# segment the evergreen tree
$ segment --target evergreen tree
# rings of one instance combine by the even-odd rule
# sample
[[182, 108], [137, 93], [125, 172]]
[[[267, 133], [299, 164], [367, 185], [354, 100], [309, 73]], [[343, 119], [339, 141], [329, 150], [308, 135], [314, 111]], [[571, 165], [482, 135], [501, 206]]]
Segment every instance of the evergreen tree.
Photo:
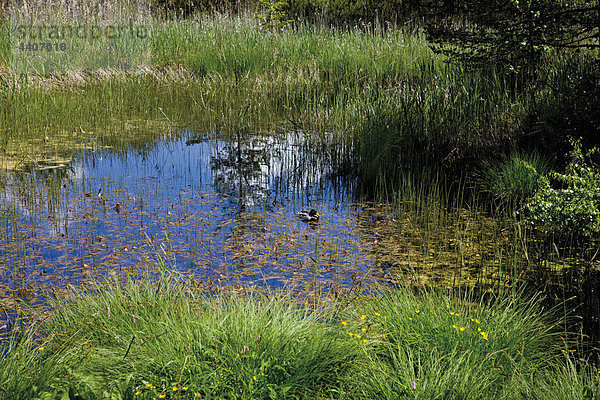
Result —
[[515, 68], [534, 67], [544, 52], [554, 48], [572, 48], [583, 47], [600, 49], [600, 0], [475, 0], [471, 1], [449, 0], [436, 7], [434, 17], [427, 26], [426, 31], [435, 51], [443, 53], [455, 60], [478, 66], [489, 64], [500, 64]]

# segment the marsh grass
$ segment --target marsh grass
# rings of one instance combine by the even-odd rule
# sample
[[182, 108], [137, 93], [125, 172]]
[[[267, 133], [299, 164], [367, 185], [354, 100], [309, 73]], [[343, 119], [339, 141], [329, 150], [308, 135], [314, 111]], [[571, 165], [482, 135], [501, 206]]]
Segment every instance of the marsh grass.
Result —
[[98, 139], [111, 138], [109, 121], [159, 120], [176, 130], [187, 123], [202, 130], [236, 134], [279, 130], [299, 130], [315, 136], [334, 131], [338, 142], [351, 143], [346, 147], [355, 151], [353, 163], [367, 187], [378, 180], [393, 181], [405, 166], [416, 168], [427, 162], [456, 167], [466, 160], [511, 138], [525, 110], [526, 99], [515, 98], [512, 85], [491, 70], [474, 76], [431, 52], [422, 34], [405, 28], [391, 29], [376, 28], [366, 31], [357, 28], [335, 29], [319, 26], [301, 25], [273, 31], [263, 29], [252, 15], [218, 16], [175, 21], [153, 20], [151, 26], [151, 66], [142, 66], [140, 74], [111, 72], [83, 73], [77, 71], [53, 77], [7, 77], [3, 137], [12, 132], [24, 139], [24, 134], [52, 139], [63, 132], [96, 132]]
[[[170, 398], [193, 398], [197, 396], [213, 398], [266, 398], [274, 396], [291, 396], [310, 397], [314, 394], [326, 392], [357, 355], [358, 349], [349, 340], [339, 340], [339, 335], [326, 324], [319, 323], [332, 312], [327, 308], [310, 311], [286, 295], [256, 293], [243, 296], [228, 290], [212, 295], [193, 283], [163, 276], [156, 282], [126, 281], [111, 280], [86, 293], [74, 293], [64, 300], [56, 299], [47, 333], [35, 341], [20, 339], [21, 349], [9, 351], [1, 385], [10, 393], [18, 394], [18, 398], [35, 398], [45, 393], [75, 392], [84, 398], [89, 395], [104, 396], [114, 392], [129, 399], [138, 390], [143, 398], [155, 398], [159, 394], [166, 394]], [[10, 376], [26, 361], [17, 357], [25, 354], [26, 348], [28, 356], [34, 354], [35, 368], [28, 364], [24, 370], [28, 379], [10, 381]], [[44, 381], [38, 370], [48, 371], [53, 377]]]
[[542, 313], [539, 299], [528, 299], [519, 295], [496, 299], [492, 296], [476, 297], [466, 291], [415, 291], [407, 287], [401, 287], [397, 291], [365, 301], [364, 314], [354, 316], [348, 326], [354, 337], [358, 334], [370, 339], [374, 336], [378, 341], [367, 352], [376, 369], [363, 371], [364, 394], [366, 398], [434, 398], [454, 399], [467, 398], [508, 398], [516, 394], [513, 387], [515, 378], [530, 377], [554, 364], [561, 354], [556, 347], [560, 342], [554, 332], [547, 314]]
[[8, 34], [9, 48], [8, 60], [12, 74], [35, 75], [63, 74], [83, 69], [135, 69], [136, 65], [143, 64], [148, 57], [145, 20], [150, 17], [150, 8], [148, 2], [138, 1], [110, 1], [97, 4], [82, 2], [65, 3], [56, 1], [35, 1], [31, 2], [10, 2], [8, 19], [3, 24]]
[[480, 184], [483, 190], [494, 200], [498, 207], [502, 207], [511, 213], [519, 210], [533, 195], [540, 186], [541, 177], [546, 175], [550, 170], [550, 161], [538, 153], [523, 154], [522, 155], [515, 152], [506, 157], [502, 160], [494, 162], [486, 162], [484, 169], [480, 177]]
[[[455, 175], [522, 139], [521, 132], [535, 129], [532, 135], [548, 149], [560, 142], [561, 126], [572, 124], [571, 118], [557, 118], [559, 106], [553, 88], [561, 82], [573, 82], [567, 94], [574, 97], [590, 85], [575, 78], [582, 74], [593, 83], [594, 67], [569, 53], [557, 53], [548, 57], [542, 72], [549, 83], [537, 92], [522, 91], [517, 79], [493, 68], [474, 72], [446, 62], [441, 56], [433, 53], [423, 35], [416, 29], [384, 26], [332, 28], [325, 25], [298, 24], [277, 30], [264, 29], [255, 14], [243, 13], [234, 15], [208, 15], [185, 19], [148, 18], [149, 65], [140, 65], [128, 71], [97, 70], [91, 74], [78, 69], [51, 77], [36, 75], [24, 77], [15, 76], [8, 61], [3, 65], [3, 92], [8, 95], [0, 100], [7, 111], [0, 119], [3, 126], [12, 126], [1, 137], [30, 135], [52, 139], [62, 133], [83, 129], [104, 138], [110, 116], [168, 121], [168, 127], [175, 129], [188, 123], [205, 130], [231, 133], [270, 132], [278, 129], [302, 131], [312, 135], [335, 131], [339, 140], [352, 143], [354, 168], [370, 192], [380, 182], [396, 184], [404, 168], [441, 167]], [[48, 116], [61, 115], [56, 124], [49, 126]], [[577, 106], [576, 114], [586, 114], [584, 104]], [[564, 65], [581, 65], [581, 70], [570, 70]], [[107, 14], [122, 15], [111, 8]], [[155, 96], [164, 99], [152, 104]], [[593, 118], [585, 123], [595, 125]]]
[[469, 159], [501, 146], [511, 139], [519, 128], [527, 109], [527, 98], [517, 97], [512, 81], [492, 69], [475, 73], [444, 62], [443, 58], [432, 53], [420, 32], [402, 28], [387, 30], [376, 28], [367, 32], [357, 28], [335, 29], [303, 25], [279, 31], [262, 31], [250, 17], [234, 18], [228, 17], [224, 19], [205, 18], [197, 21], [166, 25], [157, 30], [154, 55], [160, 64], [168, 60], [183, 65], [202, 76], [214, 74], [227, 75], [240, 90], [248, 83], [259, 89], [249, 107], [259, 104], [270, 104], [270, 109], [283, 111], [293, 124], [310, 132], [328, 130], [341, 133], [341, 138], [357, 142], [357, 168], [364, 183], [368, 186], [382, 180], [393, 182], [405, 168], [420, 168], [427, 165], [447, 166], [455, 168]]
[[483, 71], [473, 74], [455, 67], [432, 62], [420, 66], [417, 73], [376, 101], [357, 130], [360, 146], [359, 170], [364, 182], [374, 182], [384, 180], [397, 185], [404, 173], [429, 168], [443, 168], [450, 177], [459, 178], [464, 169], [486, 152], [496, 151], [512, 140], [516, 131], [520, 129], [526, 105], [520, 99], [516, 99], [508, 81], [493, 71]]
[[[5, 342], [0, 395], [18, 392], [17, 398], [76, 397], [147, 397], [191, 398], [195, 392], [213, 398], [323, 397], [388, 398], [526, 398], [570, 395], [581, 396], [594, 392], [593, 369], [557, 356], [561, 342], [551, 332], [551, 324], [539, 315], [539, 304], [519, 297], [515, 285], [530, 267], [546, 266], [544, 258], [535, 256], [536, 239], [505, 215], [483, 214], [480, 199], [467, 193], [462, 169], [503, 148], [530, 122], [533, 93], [519, 92], [512, 81], [492, 70], [472, 74], [432, 54], [420, 33], [404, 29], [366, 31], [356, 28], [337, 29], [299, 25], [279, 30], [263, 30], [255, 18], [246, 15], [205, 17], [179, 21], [152, 20], [152, 62], [138, 73], [106, 70], [78, 71], [48, 76], [11, 76], [8, 60], [2, 66], [0, 129], [3, 168], [26, 170], [67, 163], [81, 153], [146, 151], [165, 137], [177, 138], [184, 129], [221, 133], [237, 139], [251, 134], [293, 130], [322, 141], [322, 149], [341, 173], [360, 176], [369, 195], [374, 191], [394, 204], [364, 217], [364, 238], [378, 262], [383, 279], [399, 287], [402, 279], [420, 286], [472, 288], [476, 283], [496, 290], [510, 300], [489, 302], [432, 292], [413, 295], [409, 290], [345, 305], [350, 309], [321, 307], [319, 274], [331, 254], [347, 256], [337, 243], [310, 242], [313, 274], [306, 279], [310, 308], [294, 297], [261, 293], [245, 296], [228, 293], [213, 294], [198, 285], [168, 277], [145, 282], [111, 280], [94, 286], [90, 293], [76, 291], [56, 300], [48, 318], [26, 331], [11, 330], [12, 338]], [[258, 247], [244, 243], [261, 237], [240, 218], [232, 246], [233, 260], [242, 264], [252, 257], [265, 261]], [[106, 202], [89, 194], [97, 188], [84, 187], [81, 197], [89, 206], [91, 222], [106, 210]], [[28, 237], [25, 230], [5, 237], [16, 246], [14, 269], [28, 261], [17, 238]], [[26, 204], [38, 204], [42, 189], [32, 185], [23, 192]], [[337, 321], [343, 311], [354, 324], [352, 337]], [[155, 219], [168, 227], [159, 233], [173, 247], [170, 219]], [[536, 104], [554, 112], [551, 93]], [[469, 318], [485, 323], [484, 336]], [[453, 323], [453, 311], [470, 317]], [[93, 244], [98, 233], [91, 228], [89, 238]], [[6, 49], [6, 36], [0, 38], [0, 47]], [[420, 317], [420, 326], [408, 324]], [[391, 323], [374, 318], [384, 315]], [[353, 294], [362, 291], [359, 281]]]
[[534, 393], [536, 397], [543, 400], [560, 399], [582, 399], [597, 398], [600, 394], [598, 378], [598, 372], [595, 366], [585, 363], [576, 363], [567, 356], [559, 365], [544, 372], [541, 377], [537, 380], [535, 389], [525, 388], [521, 388], [521, 393], [528, 395]]
[[533, 237], [529, 231], [521, 228], [517, 220], [501, 211], [490, 213], [486, 206], [486, 200], [474, 194], [467, 179], [456, 182], [450, 180], [440, 171], [426, 169], [419, 172], [405, 172], [401, 175], [400, 183], [392, 194], [393, 202], [367, 209], [363, 221], [364, 231], [373, 233], [366, 236], [374, 255], [377, 275], [389, 280], [401, 282], [407, 280], [419, 284], [445, 287], [476, 286], [490, 287], [502, 291], [525, 279], [529, 268], [536, 260], [535, 246], [529, 247]]
[[539, 299], [522, 297], [481, 297], [462, 291], [417, 291], [407, 286], [370, 295], [351, 294], [336, 299], [324, 297], [316, 303], [280, 292], [254, 292], [238, 293], [231, 287], [212, 293], [192, 279], [164, 272], [154, 281], [112, 277], [86, 290], [72, 289], [54, 297], [48, 315], [24, 331], [11, 330], [10, 340], [2, 340], [3, 367], [0, 371], [0, 397], [13, 399], [60, 398], [166, 398], [351, 398], [363, 399], [424, 398], [472, 399], [479, 398], [527, 398], [532, 395], [550, 396], [569, 392], [578, 395], [598, 392], [593, 383], [593, 368], [586, 367], [560, 351], [567, 346], [556, 334], [556, 325], [542, 314]]

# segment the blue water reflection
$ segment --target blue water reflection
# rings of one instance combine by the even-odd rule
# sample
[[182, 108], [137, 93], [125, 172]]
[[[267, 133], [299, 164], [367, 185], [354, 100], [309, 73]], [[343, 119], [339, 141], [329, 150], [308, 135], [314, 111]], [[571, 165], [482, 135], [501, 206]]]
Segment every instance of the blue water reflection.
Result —
[[[140, 274], [155, 270], [158, 253], [168, 267], [190, 274], [209, 285], [228, 284], [281, 286], [294, 285], [312, 291], [318, 286], [331, 289], [351, 283], [370, 268], [367, 255], [362, 254], [352, 196], [353, 184], [336, 177], [332, 156], [326, 145], [311, 144], [299, 133], [262, 137], [258, 136], [232, 141], [204, 137], [188, 132], [176, 140], [164, 139], [147, 148], [115, 151], [107, 148], [88, 153], [55, 170], [33, 168], [27, 173], [5, 172], [5, 184], [1, 195], [3, 240], [0, 246], [1, 280], [4, 293], [46, 287], [63, 287], [68, 283], [79, 283], [107, 273]], [[298, 210], [316, 208], [323, 216], [319, 225], [307, 225], [294, 216]]]

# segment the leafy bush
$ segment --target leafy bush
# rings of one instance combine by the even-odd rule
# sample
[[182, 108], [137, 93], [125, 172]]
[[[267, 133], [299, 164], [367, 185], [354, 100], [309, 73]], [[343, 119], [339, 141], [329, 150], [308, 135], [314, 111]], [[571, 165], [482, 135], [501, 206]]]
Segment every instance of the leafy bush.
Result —
[[263, 13], [259, 15], [265, 26], [272, 29], [278, 29], [282, 28], [287, 25], [290, 21], [285, 19], [285, 13], [283, 10], [285, 3], [284, 1], [272, 0], [259, 0], [261, 6], [263, 10]]
[[600, 170], [591, 162], [591, 157], [597, 152], [597, 148], [593, 148], [584, 155], [582, 150], [580, 141], [572, 140], [573, 149], [569, 154], [570, 160], [564, 174], [553, 172], [541, 178], [540, 186], [535, 195], [526, 206], [525, 221], [533, 225], [543, 226], [544, 232], [558, 236], [592, 237], [600, 232]]

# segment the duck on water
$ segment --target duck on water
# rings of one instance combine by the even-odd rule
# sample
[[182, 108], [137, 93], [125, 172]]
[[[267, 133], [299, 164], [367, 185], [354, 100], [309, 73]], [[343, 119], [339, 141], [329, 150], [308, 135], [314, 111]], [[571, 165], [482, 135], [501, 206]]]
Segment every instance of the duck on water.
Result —
[[318, 222], [320, 217], [320, 216], [316, 210], [312, 209], [308, 211], [303, 210], [297, 213], [298, 218], [304, 222]]

